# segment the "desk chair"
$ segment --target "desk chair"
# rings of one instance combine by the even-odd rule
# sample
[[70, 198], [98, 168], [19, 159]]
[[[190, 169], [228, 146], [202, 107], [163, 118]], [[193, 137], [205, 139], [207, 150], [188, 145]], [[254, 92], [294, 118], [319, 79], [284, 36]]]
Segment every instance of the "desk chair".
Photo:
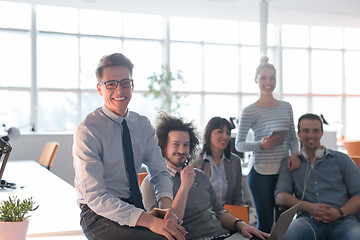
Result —
[[144, 173], [138, 173], [139, 180], [138, 184], [139, 182], [139, 187], [141, 187], [141, 185], [144, 179], [148, 174], [147, 172], [142, 172]]
[[350, 156], [350, 157], [356, 164], [360, 169], [360, 156]]
[[57, 142], [47, 142], [45, 146], [39, 161], [40, 164], [49, 170], [53, 163], [54, 158], [59, 146], [59, 143]]
[[224, 204], [224, 208], [232, 215], [237, 218], [240, 219], [249, 224], [249, 206], [243, 205], [242, 206], [234, 205]]
[[348, 140], [350, 141], [344, 141], [344, 146], [347, 151], [348, 155], [351, 156], [360, 156], [360, 140], [358, 141], [352, 141]]

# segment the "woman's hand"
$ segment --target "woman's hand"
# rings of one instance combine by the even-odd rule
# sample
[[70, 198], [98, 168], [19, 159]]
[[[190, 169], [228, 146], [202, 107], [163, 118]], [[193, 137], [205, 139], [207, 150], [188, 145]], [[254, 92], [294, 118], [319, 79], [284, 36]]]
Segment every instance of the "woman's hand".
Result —
[[281, 140], [281, 136], [277, 135], [275, 136], [267, 136], [262, 138], [260, 142], [260, 145], [261, 149], [265, 149], [266, 150], [271, 149]]
[[175, 210], [172, 208], [167, 208], [169, 209], [164, 209], [166, 210], [166, 214], [164, 218], [167, 222], [167, 224], [170, 224], [171, 222], [175, 222], [179, 224], [180, 225], [182, 225], [182, 222], [175, 213]]
[[300, 167], [301, 163], [301, 161], [298, 155], [296, 154], [291, 154], [291, 155], [288, 160], [288, 166], [289, 172], [291, 172]]

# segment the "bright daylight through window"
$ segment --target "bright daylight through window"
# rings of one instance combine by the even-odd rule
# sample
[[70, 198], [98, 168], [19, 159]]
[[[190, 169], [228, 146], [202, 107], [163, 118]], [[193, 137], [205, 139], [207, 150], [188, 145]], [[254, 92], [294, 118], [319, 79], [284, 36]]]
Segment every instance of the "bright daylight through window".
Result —
[[[0, 70], [2, 74], [0, 82], [0, 95], [9, 102], [0, 108], [1, 124], [18, 127], [24, 132], [29, 131], [34, 124], [37, 131], [57, 131], [72, 132], [77, 124], [91, 111], [102, 105], [102, 100], [96, 90], [96, 80], [94, 70], [98, 61], [103, 55], [115, 52], [122, 52], [134, 62], [134, 97], [129, 107], [134, 110], [143, 114], [153, 121], [157, 114], [156, 108], [160, 105], [159, 100], [144, 97], [150, 81], [146, 79], [155, 72], [160, 72], [162, 65], [169, 62], [173, 70], [182, 70], [185, 84], [175, 83], [172, 89], [184, 96], [180, 101], [181, 106], [178, 112], [187, 119], [193, 120], [200, 130], [210, 118], [217, 115], [227, 118], [240, 116], [243, 108], [257, 99], [258, 87], [254, 81], [255, 68], [259, 62], [259, 23], [250, 22], [180, 17], [169, 17], [121, 12], [102, 11], [41, 5], [35, 5], [35, 12], [30, 4], [0, 1]], [[268, 24], [268, 56], [278, 69], [276, 95], [292, 104], [295, 120], [305, 112], [312, 112], [323, 115], [339, 135], [352, 139], [360, 135], [360, 131], [356, 119], [360, 119], [360, 112], [356, 110], [360, 104], [360, 81], [358, 81], [358, 60], [360, 56], [360, 29], [350, 28]], [[282, 46], [275, 45], [275, 39], [281, 39]], [[30, 23], [36, 18], [36, 28]]]

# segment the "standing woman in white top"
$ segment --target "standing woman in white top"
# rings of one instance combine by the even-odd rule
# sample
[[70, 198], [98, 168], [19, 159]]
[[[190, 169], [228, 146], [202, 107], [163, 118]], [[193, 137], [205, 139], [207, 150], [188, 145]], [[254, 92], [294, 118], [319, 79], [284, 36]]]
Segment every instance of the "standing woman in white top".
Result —
[[[243, 110], [235, 143], [236, 150], [240, 152], [252, 151], [253, 153], [249, 166], [251, 169], [247, 177], [248, 183], [253, 199], [257, 214], [257, 228], [265, 232], [270, 232], [274, 221], [274, 210], [278, 211], [275, 206], [274, 191], [276, 184], [281, 163], [284, 158], [290, 155], [289, 166], [289, 171], [292, 171], [300, 166], [300, 160], [297, 155], [299, 149], [294, 124], [292, 107], [288, 102], [282, 101], [274, 98], [273, 94], [276, 84], [276, 70], [274, 66], [268, 63], [268, 57], [264, 56], [256, 70], [255, 82], [259, 85], [260, 97], [256, 102], [250, 105]], [[287, 129], [290, 131], [282, 142], [279, 136], [271, 136], [273, 130]], [[246, 142], [247, 134], [251, 128], [254, 136], [254, 141], [250, 142]]]

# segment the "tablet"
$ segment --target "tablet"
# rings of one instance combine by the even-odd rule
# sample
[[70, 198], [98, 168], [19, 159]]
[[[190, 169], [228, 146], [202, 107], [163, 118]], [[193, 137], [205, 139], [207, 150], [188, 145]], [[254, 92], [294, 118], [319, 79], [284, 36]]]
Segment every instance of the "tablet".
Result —
[[281, 137], [280, 141], [274, 146], [279, 146], [283, 144], [285, 139], [289, 132], [289, 129], [278, 129], [280, 130], [276, 130], [272, 131], [271, 137], [272, 136], [279, 136]]

